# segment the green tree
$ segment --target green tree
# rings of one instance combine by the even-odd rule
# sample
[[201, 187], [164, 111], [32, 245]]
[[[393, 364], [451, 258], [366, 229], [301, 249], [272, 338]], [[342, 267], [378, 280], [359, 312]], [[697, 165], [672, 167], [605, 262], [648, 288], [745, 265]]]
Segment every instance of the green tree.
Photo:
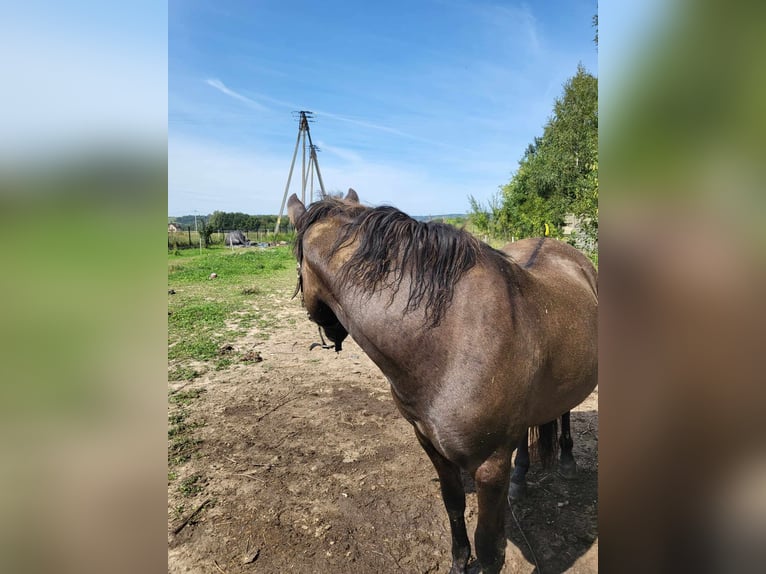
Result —
[[198, 231], [202, 246], [202, 247], [207, 248], [211, 245], [211, 237], [215, 229], [209, 222], [210, 221], [206, 222], [204, 218], [200, 218], [198, 225]]
[[510, 238], [508, 221], [502, 207], [502, 195], [499, 191], [487, 202], [486, 206], [472, 196], [469, 196], [471, 211], [469, 218], [472, 223], [479, 232], [493, 237], [505, 239]]
[[216, 210], [209, 216], [208, 223], [209, 226], [216, 231], [225, 229], [224, 220], [224, 213], [220, 211]]
[[563, 95], [555, 101], [553, 114], [544, 127], [543, 135], [530, 144], [519, 162], [519, 166], [509, 183], [502, 187], [502, 206], [493, 216], [496, 221], [495, 227], [515, 237], [541, 236], [546, 232], [546, 225], [551, 236], [561, 237], [566, 215], [573, 215], [582, 229], [582, 237], [577, 238], [580, 247], [595, 251], [597, 245], [598, 213], [598, 80], [580, 65], [575, 75], [566, 82]]

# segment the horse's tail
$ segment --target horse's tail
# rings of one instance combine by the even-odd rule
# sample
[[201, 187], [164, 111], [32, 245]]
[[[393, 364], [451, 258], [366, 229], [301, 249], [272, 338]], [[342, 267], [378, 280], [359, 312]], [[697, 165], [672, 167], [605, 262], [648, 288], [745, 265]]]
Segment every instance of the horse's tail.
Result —
[[557, 432], [558, 428], [557, 419], [547, 423], [530, 428], [531, 454], [539, 459], [543, 467], [546, 468], [555, 461], [558, 451], [559, 446], [557, 438]]

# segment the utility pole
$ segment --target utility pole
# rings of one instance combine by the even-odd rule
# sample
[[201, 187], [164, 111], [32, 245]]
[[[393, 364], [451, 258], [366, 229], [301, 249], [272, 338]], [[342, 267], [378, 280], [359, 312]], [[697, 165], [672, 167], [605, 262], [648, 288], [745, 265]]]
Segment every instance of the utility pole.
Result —
[[[313, 143], [311, 137], [309, 123], [313, 121], [313, 112], [303, 110], [298, 112], [299, 128], [290, 168], [277, 221], [274, 232], [275, 235], [279, 232], [280, 226], [293, 173], [298, 150], [302, 140], [303, 144], [302, 149], [301, 199], [305, 206], [306, 202], [306, 188], [310, 181], [311, 188], [310, 197], [313, 201], [313, 174], [316, 170], [321, 192], [321, 197], [325, 197], [326, 194], [318, 163], [316, 152], [318, 149]], [[309, 143], [308, 150], [306, 144], [307, 138]]]

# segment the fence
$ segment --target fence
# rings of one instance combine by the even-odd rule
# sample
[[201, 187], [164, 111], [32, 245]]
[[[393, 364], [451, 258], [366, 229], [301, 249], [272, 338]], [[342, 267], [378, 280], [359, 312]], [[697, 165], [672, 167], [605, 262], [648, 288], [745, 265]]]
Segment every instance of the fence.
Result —
[[[200, 243], [199, 233], [189, 227], [185, 230], [173, 232], [168, 231], [168, 250], [185, 249], [199, 247]], [[261, 229], [257, 231], [243, 231], [246, 238], [252, 243], [266, 243], [280, 241], [291, 241], [294, 235], [294, 230], [292, 226], [288, 226], [284, 231], [279, 233], [275, 238], [274, 232]], [[227, 230], [212, 232], [209, 242], [210, 245], [224, 245]]]

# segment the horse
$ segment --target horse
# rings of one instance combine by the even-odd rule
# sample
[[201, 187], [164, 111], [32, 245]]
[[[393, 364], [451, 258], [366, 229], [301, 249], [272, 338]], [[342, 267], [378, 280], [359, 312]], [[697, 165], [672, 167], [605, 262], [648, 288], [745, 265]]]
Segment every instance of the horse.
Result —
[[[555, 420], [562, 415], [562, 466], [573, 472], [567, 413], [590, 394], [597, 384], [597, 272], [588, 258], [568, 244], [549, 238], [523, 240], [497, 250], [449, 224], [417, 221], [391, 206], [371, 207], [362, 205], [356, 192], [350, 188], [345, 198], [326, 197], [306, 207], [293, 193], [288, 202], [288, 215], [296, 230], [294, 250], [298, 265], [298, 292], [309, 317], [339, 350], [349, 334], [386, 376], [398, 411], [413, 427], [415, 436], [435, 467], [450, 525], [452, 544], [451, 574], [465, 573], [472, 554], [464, 517], [466, 500], [461, 470], [474, 477], [479, 512], [474, 539], [477, 561], [483, 573], [498, 574], [504, 563], [506, 501], [511, 483], [524, 486], [528, 428], [539, 429], [541, 449], [550, 457], [550, 436], [555, 437]], [[512, 454], [518, 448], [517, 463], [511, 480]]]

